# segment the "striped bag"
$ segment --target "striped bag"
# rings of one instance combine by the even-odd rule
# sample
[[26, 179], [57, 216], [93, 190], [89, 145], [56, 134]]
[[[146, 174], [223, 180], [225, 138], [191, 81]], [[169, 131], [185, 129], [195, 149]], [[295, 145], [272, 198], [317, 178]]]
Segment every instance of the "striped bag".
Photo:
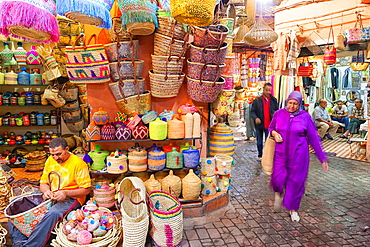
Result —
[[[66, 67], [69, 79], [71, 83], [86, 84], [92, 84], [110, 82], [110, 75], [109, 64], [105, 50], [103, 45], [101, 44], [90, 45], [91, 40], [95, 37], [95, 44], [96, 42], [96, 34], [92, 35], [86, 45], [85, 41], [85, 37], [82, 33], [77, 39], [73, 46], [66, 46], [66, 54], [67, 60]], [[75, 46], [75, 45], [81, 37], [83, 40], [84, 46]]]
[[[327, 45], [324, 52], [324, 63], [327, 65], [331, 65], [336, 63], [336, 47], [335, 49], [334, 44], [331, 48], [329, 47], [331, 46]], [[333, 37], [334, 40], [334, 34], [332, 26], [331, 25], [329, 32], [328, 42], [329, 42], [331, 34]]]

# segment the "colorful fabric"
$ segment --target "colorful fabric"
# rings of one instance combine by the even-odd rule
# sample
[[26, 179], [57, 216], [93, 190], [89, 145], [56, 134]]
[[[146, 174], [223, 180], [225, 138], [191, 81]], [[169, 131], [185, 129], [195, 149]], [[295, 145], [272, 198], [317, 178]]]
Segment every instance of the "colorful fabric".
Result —
[[[60, 190], [73, 190], [79, 188], [87, 188], [91, 187], [91, 181], [87, 164], [83, 161], [77, 156], [73, 154], [64, 162], [60, 164], [54, 160], [50, 155], [46, 161], [43, 173], [40, 180], [40, 183], [48, 184], [48, 174], [52, 171], [56, 171], [60, 176]], [[52, 191], [57, 190], [58, 186], [58, 179], [55, 175], [51, 175], [52, 180], [50, 186]], [[81, 197], [75, 198], [71, 198], [78, 200], [81, 206], [85, 201], [85, 197]]]
[[150, 0], [119, 0], [118, 5], [122, 13], [122, 18], [121, 16], [122, 24], [122, 25], [125, 29], [127, 24], [137, 22], [151, 22], [155, 24], [156, 28], [158, 28], [158, 20], [156, 14], [157, 9], [158, 9], [157, 5], [150, 2]]
[[352, 111], [352, 116], [353, 114], [355, 118], [360, 119], [364, 118], [364, 109], [362, 106], [359, 110], [357, 107], [354, 107]]

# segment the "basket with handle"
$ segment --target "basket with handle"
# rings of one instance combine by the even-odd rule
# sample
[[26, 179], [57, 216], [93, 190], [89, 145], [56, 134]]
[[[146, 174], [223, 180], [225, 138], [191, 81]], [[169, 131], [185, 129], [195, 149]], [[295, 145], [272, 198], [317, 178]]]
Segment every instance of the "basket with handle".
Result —
[[159, 33], [155, 33], [154, 44], [154, 55], [167, 56], [180, 56], [183, 52], [185, 46], [186, 48], [186, 43], [185, 41], [176, 39], [170, 36], [166, 36]]
[[177, 75], [168, 75], [156, 74], [151, 71], [149, 71], [151, 93], [153, 97], [162, 98], [176, 97], [177, 96], [182, 84], [186, 74], [182, 73]]
[[223, 44], [226, 37], [229, 31], [229, 30], [226, 26], [222, 25], [210, 25], [212, 26], [204, 27], [194, 27], [194, 43], [196, 46], [203, 47], [215, 48], [219, 47]]
[[191, 78], [187, 77], [188, 86], [187, 89], [188, 94], [191, 99], [200, 102], [210, 103], [215, 101], [216, 100], [218, 95], [222, 90], [225, 81], [223, 77], [221, 77], [213, 81], [202, 81], [202, 79], [198, 80], [195, 80]]
[[148, 204], [149, 202], [151, 228], [149, 232], [155, 246], [181, 246], [183, 234], [183, 216], [182, 207], [180, 203], [177, 198], [170, 194], [164, 191], [153, 191], [149, 194]]
[[185, 38], [186, 32], [183, 24], [174, 19], [173, 17], [169, 16], [158, 16], [158, 27], [157, 32], [161, 34], [166, 36], [170, 36], [173, 34], [175, 39], [182, 40]]
[[[23, 234], [29, 237], [31, 233], [35, 230], [36, 225], [41, 221], [50, 208], [54, 205], [54, 201], [50, 199], [45, 201], [42, 196], [42, 192], [37, 194], [28, 194], [17, 197], [11, 201], [4, 211], [5, 216], [8, 217], [12, 224], [18, 228]], [[57, 190], [52, 190], [53, 192], [60, 189], [60, 177], [58, 173], [52, 170], [48, 175], [48, 179], [51, 190], [52, 188], [51, 175], [53, 174], [57, 175], [58, 179], [58, 185]]]
[[207, 81], [212, 81], [219, 78], [223, 71], [226, 65], [224, 63], [222, 64], [207, 64], [195, 62], [193, 62], [189, 59], [187, 60], [188, 68], [188, 77], [198, 80], [201, 78]]
[[119, 183], [118, 188], [118, 204], [117, 206], [120, 210], [122, 217], [122, 225], [124, 230], [123, 237], [123, 246], [136, 247], [144, 247], [148, 230], [149, 224], [149, 217], [145, 200], [146, 196], [146, 192], [144, 182], [140, 178], [134, 177], [126, 177]]
[[151, 54], [152, 60], [153, 72], [157, 74], [161, 74], [176, 75], [180, 74], [182, 71], [183, 66], [185, 57], [173, 56], [161, 56]]

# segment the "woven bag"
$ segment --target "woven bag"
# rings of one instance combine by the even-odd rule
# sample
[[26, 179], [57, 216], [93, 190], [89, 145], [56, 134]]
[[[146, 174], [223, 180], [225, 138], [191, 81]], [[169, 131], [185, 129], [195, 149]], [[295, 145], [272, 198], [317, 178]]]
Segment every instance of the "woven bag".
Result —
[[184, 40], [186, 33], [185, 29], [185, 25], [179, 22], [172, 17], [170, 16], [158, 16], [158, 27], [157, 32], [163, 35], [167, 36], [171, 36], [173, 35], [175, 39], [182, 40]]
[[66, 46], [70, 46], [74, 43], [81, 32], [81, 25], [77, 22], [60, 15], [57, 16], [57, 17], [60, 34], [59, 45]]
[[104, 83], [110, 81], [110, 74], [107, 57], [105, 53], [104, 46], [100, 44], [90, 45], [89, 44], [94, 37], [96, 42], [96, 36], [95, 34], [91, 36], [86, 45], [84, 35], [80, 35], [78, 39], [83, 38], [84, 46], [74, 46], [66, 46], [66, 56], [68, 61], [66, 65], [67, 70], [69, 79], [71, 83], [76, 83], [80, 84], [83, 83], [87, 84]]
[[138, 56], [138, 52], [139, 42], [138, 40], [132, 40], [130, 41], [125, 41], [113, 43], [108, 44], [104, 45], [105, 50], [108, 57], [109, 62], [117, 62], [119, 56], [121, 60], [125, 59], [132, 59], [136, 60]]
[[66, 122], [66, 125], [68, 129], [72, 132], [78, 132], [82, 130], [87, 126], [85, 126], [85, 122], [84, 118], [81, 118], [80, 120], [73, 122]]
[[[142, 73], [144, 62], [144, 60], [129, 60], [125, 61], [115, 62], [109, 63], [109, 66], [112, 80], [115, 81], [119, 80], [119, 77], [134, 77], [139, 78]], [[120, 73], [119, 75], [118, 73], [118, 69]]]
[[64, 16], [70, 19], [80, 23], [98, 26], [107, 29], [111, 28], [112, 24], [111, 18], [109, 12], [113, 4], [114, 0], [66, 0], [64, 1], [57, 1], [57, 11], [59, 15]]
[[[324, 63], [328, 65], [331, 65], [336, 63], [336, 47], [335, 49], [334, 45], [330, 48], [329, 44], [328, 44], [325, 49], [324, 54]], [[331, 34], [333, 37], [334, 40], [334, 34], [332, 26], [331, 25], [329, 32], [328, 42], [329, 42]]]
[[[370, 40], [370, 27], [364, 27], [362, 21], [361, 15], [362, 14], [358, 13], [356, 15], [356, 20], [354, 28], [352, 29], [345, 30], [345, 32], [344, 33], [347, 39], [347, 43], [349, 44], [363, 42]], [[359, 25], [359, 28], [357, 28], [357, 25]]]
[[156, 74], [175, 75], [179, 75], [182, 71], [183, 66], [185, 57], [171, 56], [159, 56], [155, 55], [151, 54], [152, 60], [153, 72]]
[[78, 87], [66, 87], [66, 84], [64, 84], [62, 88], [59, 92], [60, 95], [68, 102], [74, 101], [78, 99], [78, 94], [79, 90]]
[[205, 28], [199, 27], [194, 27], [194, 45], [198, 46], [199, 47], [216, 48], [221, 47], [229, 31], [229, 30], [226, 26], [220, 25], [210, 25], [212, 26], [204, 27]]
[[53, 42], [57, 43], [59, 40], [59, 34], [60, 34], [56, 17], [56, 10], [55, 1], [51, 0], [24, 0], [20, 1], [6, 0], [0, 1], [0, 19], [3, 20], [0, 24], [0, 34], [6, 37], [12, 36], [16, 38], [20, 38], [39, 43], [48, 43]]
[[170, 5], [171, 13], [174, 18], [180, 22], [193, 26], [198, 26], [203, 27], [211, 25], [213, 21], [214, 17], [214, 11], [217, 1], [215, 0], [194, 1], [192, 0], [171, 0]]
[[154, 36], [154, 55], [165, 56], [175, 56], [182, 57], [187, 48], [186, 43], [185, 41], [176, 39], [172, 36], [166, 36], [159, 33], [155, 33]]
[[[313, 65], [310, 64], [307, 58], [305, 62], [304, 60], [303, 63], [302, 62], [298, 68], [297, 75], [298, 76], [305, 77], [309, 77], [313, 75]], [[309, 65], [306, 65], [307, 64]]]
[[81, 113], [81, 109], [79, 107], [77, 110], [71, 111], [64, 111], [62, 112], [62, 116], [63, 120], [67, 123], [71, 122], [75, 122], [81, 119], [82, 117]]
[[[357, 55], [357, 61], [355, 62], [350, 63], [350, 66], [353, 71], [366, 71], [369, 65], [369, 63], [365, 62], [364, 50], [360, 49], [362, 50], [358, 50]], [[359, 60], [363, 62], [358, 62]], [[361, 51], [361, 56], [360, 54]]]
[[190, 98], [196, 101], [201, 102], [209, 103], [214, 102], [217, 98], [218, 94], [222, 91], [223, 85], [225, 82], [224, 78], [220, 77], [217, 81], [207, 81], [195, 80], [188, 77], [187, 78], [188, 84], [187, 91]]
[[186, 74], [182, 73], [177, 75], [168, 75], [156, 74], [152, 72], [154, 71], [149, 71], [151, 93], [153, 97], [162, 98], [166, 98], [175, 97], [177, 96], [182, 84]]
[[221, 64], [215, 64], [217, 65], [212, 64], [208, 64], [193, 62], [189, 59], [187, 60], [188, 68], [188, 77], [198, 80], [202, 77], [202, 79], [208, 81], [212, 81], [219, 78], [223, 71], [226, 65], [225, 63]]
[[191, 43], [190, 46], [190, 59], [192, 62], [208, 64], [218, 64], [220, 65], [224, 63], [226, 55], [227, 49], [227, 43], [223, 43], [221, 47], [219, 48], [207, 48], [199, 47]]
[[181, 205], [177, 198], [170, 194], [164, 191], [152, 191], [149, 195], [150, 220], [151, 224], [150, 235], [152, 239], [155, 246], [170, 246], [174, 247], [181, 246], [182, 242], [183, 234], [183, 214]]
[[265, 144], [264, 145], [264, 150], [261, 162], [262, 168], [262, 169], [266, 175], [271, 175], [273, 170], [273, 163], [274, 159], [275, 147], [276, 144], [274, 139], [273, 138], [269, 136], [266, 140]]
[[77, 100], [67, 103], [63, 106], [61, 108], [62, 111], [74, 111], [79, 109], [80, 107], [79, 102], [80, 101]]
[[150, 111], [151, 109], [151, 95], [150, 91], [146, 91], [142, 94], [128, 97], [121, 100], [116, 101], [116, 103], [121, 112], [122, 112], [126, 114], [131, 117], [132, 116], [137, 115], [134, 113], [138, 113], [142, 115], [145, 114], [145, 111]]
[[173, 174], [173, 170], [170, 170], [169, 175], [164, 178], [163, 179], [161, 183], [162, 187], [162, 190], [167, 192], [171, 194], [177, 198], [180, 196], [181, 192], [181, 179], [177, 176]]
[[156, 4], [148, 0], [119, 0], [118, 5], [122, 13], [122, 17], [121, 18], [122, 22], [122, 26], [130, 33], [134, 35], [149, 35], [153, 33], [158, 26], [158, 22], [156, 12], [158, 8]]
[[51, 99], [52, 98], [46, 99], [56, 108], [58, 108], [64, 106], [66, 102], [64, 98], [58, 94], [55, 98]]

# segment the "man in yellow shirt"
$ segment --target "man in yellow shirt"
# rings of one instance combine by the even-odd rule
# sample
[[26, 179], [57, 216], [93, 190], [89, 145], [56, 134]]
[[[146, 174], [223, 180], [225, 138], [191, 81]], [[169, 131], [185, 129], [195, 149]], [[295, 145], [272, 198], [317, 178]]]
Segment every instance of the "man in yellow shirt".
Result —
[[13, 243], [17, 246], [32, 247], [40, 247], [45, 246], [48, 241], [50, 234], [56, 223], [72, 210], [77, 208], [84, 204], [86, 195], [90, 194], [91, 188], [91, 182], [87, 164], [77, 156], [69, 152], [67, 142], [62, 138], [54, 138], [49, 145], [50, 155], [47, 160], [40, 181], [40, 190], [43, 194], [44, 200], [51, 199], [57, 202], [53, 205], [28, 238], [19, 231], [13, 224], [9, 222], [9, 229], [12, 236]]

